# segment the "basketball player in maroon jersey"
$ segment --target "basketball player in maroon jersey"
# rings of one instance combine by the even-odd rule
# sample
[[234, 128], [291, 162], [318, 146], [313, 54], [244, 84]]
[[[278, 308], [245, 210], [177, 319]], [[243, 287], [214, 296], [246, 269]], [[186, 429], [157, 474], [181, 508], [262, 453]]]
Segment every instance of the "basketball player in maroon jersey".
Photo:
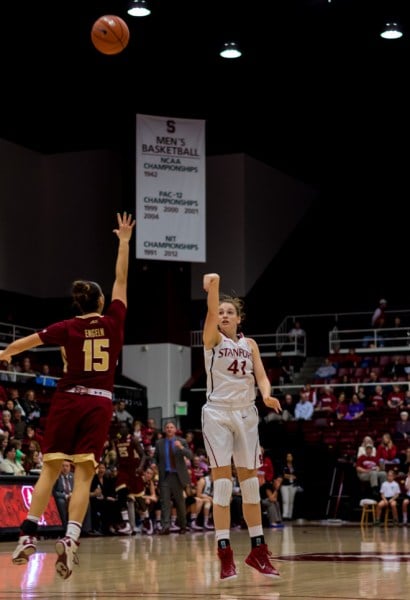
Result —
[[59, 381], [52, 399], [45, 429], [43, 452], [44, 465], [34, 490], [31, 505], [26, 518], [22, 523], [18, 544], [12, 556], [13, 564], [25, 564], [36, 549], [38, 522], [47, 505], [64, 460], [70, 460], [75, 464], [74, 485], [69, 507], [68, 522], [65, 537], [56, 542], [57, 559], [55, 572], [65, 580], [71, 575], [74, 562], [78, 562], [77, 553], [82, 523], [88, 507], [90, 485], [108, 433], [112, 416], [112, 394], [116, 366], [123, 342], [127, 302], [127, 284], [129, 257], [129, 242], [136, 222], [125, 211], [123, 215], [117, 214], [118, 227], [113, 230], [119, 241], [115, 270], [115, 275], [110, 304], [103, 316], [104, 296], [99, 285], [91, 281], [75, 281], [72, 286], [73, 303], [78, 312], [76, 317], [50, 325], [41, 331], [14, 341], [0, 353], [1, 360], [10, 361], [11, 357], [43, 344], [48, 344], [61, 346], [65, 364], [63, 377]]
[[114, 441], [117, 457], [118, 474], [116, 480], [115, 489], [120, 507], [122, 517], [124, 521], [124, 525], [118, 533], [127, 534], [135, 533], [136, 522], [135, 521], [135, 507], [136, 499], [143, 496], [145, 487], [145, 483], [142, 476], [144, 468], [148, 458], [141, 443], [133, 436], [126, 422], [122, 422], [118, 433]]

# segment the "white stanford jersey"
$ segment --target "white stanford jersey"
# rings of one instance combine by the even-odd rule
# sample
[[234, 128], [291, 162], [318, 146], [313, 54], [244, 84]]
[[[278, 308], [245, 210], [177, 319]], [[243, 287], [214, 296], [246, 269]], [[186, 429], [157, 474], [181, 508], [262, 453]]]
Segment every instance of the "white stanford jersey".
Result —
[[221, 342], [211, 350], [204, 349], [205, 368], [207, 375], [207, 401], [210, 406], [232, 409], [247, 407], [253, 404], [256, 396], [255, 381], [253, 370], [252, 350], [246, 338], [242, 336], [235, 342], [221, 333]]

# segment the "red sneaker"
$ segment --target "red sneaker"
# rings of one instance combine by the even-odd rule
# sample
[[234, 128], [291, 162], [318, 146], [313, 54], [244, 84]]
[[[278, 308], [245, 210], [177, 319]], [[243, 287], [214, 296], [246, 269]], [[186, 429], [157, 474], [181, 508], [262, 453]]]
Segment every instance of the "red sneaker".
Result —
[[266, 576], [275, 578], [280, 577], [280, 575], [276, 568], [271, 564], [272, 554], [268, 549], [267, 544], [262, 544], [254, 548], [253, 548], [248, 556], [245, 560], [245, 563], [256, 570], [260, 573]]
[[231, 547], [227, 546], [226, 548], [218, 548], [218, 555], [221, 562], [221, 566], [220, 579], [225, 580], [231, 579], [237, 577], [236, 568], [233, 558], [233, 553]]

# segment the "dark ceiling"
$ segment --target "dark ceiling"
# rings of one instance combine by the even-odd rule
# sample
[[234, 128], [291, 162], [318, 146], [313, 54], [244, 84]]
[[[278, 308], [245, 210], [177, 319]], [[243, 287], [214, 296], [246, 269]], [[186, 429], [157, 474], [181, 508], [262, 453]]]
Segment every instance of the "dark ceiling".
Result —
[[[206, 119], [207, 153], [245, 152], [316, 185], [359, 170], [368, 162], [365, 172], [385, 173], [387, 178], [407, 163], [398, 145], [408, 137], [410, 40], [410, 9], [408, 0], [267, 0], [260, 2], [232, 0], [151, 0], [153, 13], [143, 20], [126, 15], [127, 0], [9, 0], [2, 2], [0, 47], [1, 81], [0, 137], [46, 153], [112, 147], [131, 153], [135, 140], [135, 113]], [[95, 50], [90, 39], [90, 28], [99, 15], [116, 14], [126, 20], [131, 35], [128, 47], [118, 56], [105, 56]], [[407, 33], [402, 40], [386, 41], [378, 36], [384, 19], [399, 18]], [[239, 40], [244, 53], [238, 61], [222, 60], [217, 53], [226, 39]]]

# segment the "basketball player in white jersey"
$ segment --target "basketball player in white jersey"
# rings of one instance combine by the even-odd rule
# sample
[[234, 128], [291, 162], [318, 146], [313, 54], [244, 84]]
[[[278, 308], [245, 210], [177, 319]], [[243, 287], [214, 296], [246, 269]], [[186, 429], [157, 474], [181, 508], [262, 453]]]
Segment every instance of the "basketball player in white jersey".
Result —
[[219, 556], [221, 563], [220, 580], [226, 580], [236, 577], [236, 568], [230, 543], [230, 506], [232, 491], [232, 459], [236, 467], [241, 488], [244, 515], [251, 541], [251, 551], [244, 562], [267, 577], [279, 577], [279, 573], [271, 563], [271, 554], [264, 540], [257, 469], [262, 465], [258, 431], [259, 419], [255, 401], [257, 385], [266, 406], [277, 412], [281, 410], [279, 400], [271, 396], [271, 385], [265, 371], [257, 344], [253, 339], [244, 337], [238, 330], [243, 318], [243, 302], [238, 298], [224, 297], [220, 299], [219, 290], [220, 276], [214, 273], [204, 275], [203, 286], [208, 295], [207, 310], [203, 333], [205, 367], [207, 374], [207, 401], [202, 410], [202, 426], [205, 446], [212, 471], [214, 486], [214, 497], [213, 512]]

